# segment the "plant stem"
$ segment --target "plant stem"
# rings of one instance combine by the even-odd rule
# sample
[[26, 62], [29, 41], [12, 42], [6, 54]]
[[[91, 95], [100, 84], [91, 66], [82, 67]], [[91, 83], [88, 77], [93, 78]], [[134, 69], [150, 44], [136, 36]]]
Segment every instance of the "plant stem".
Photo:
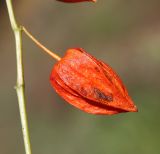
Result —
[[42, 49], [48, 54], [55, 59], [59, 61], [61, 58], [62, 57], [60, 57], [56, 54], [52, 52], [52, 51], [48, 49], [43, 45], [34, 37], [33, 36], [25, 27], [22, 27], [22, 29], [29, 38], [36, 44], [38, 45], [36, 46], [38, 46]]
[[27, 116], [25, 103], [26, 103], [25, 99], [24, 84], [24, 76], [23, 69], [22, 52], [22, 37], [21, 35], [22, 31], [20, 26], [18, 26], [17, 22], [16, 22], [13, 10], [12, 4], [12, 0], [6, 0], [6, 2], [8, 10], [10, 20], [12, 29], [14, 33], [15, 38], [16, 50], [17, 68], [17, 81], [16, 88], [18, 99], [20, 114], [22, 129], [23, 136], [25, 149], [26, 153], [27, 154], [31, 154], [31, 148], [29, 136], [29, 133], [27, 121]]

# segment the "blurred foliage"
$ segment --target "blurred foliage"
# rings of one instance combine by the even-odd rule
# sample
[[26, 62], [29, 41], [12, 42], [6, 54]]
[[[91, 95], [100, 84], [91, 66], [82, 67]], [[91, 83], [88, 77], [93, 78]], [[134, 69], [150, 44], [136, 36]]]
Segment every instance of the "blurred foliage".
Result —
[[[44, 154], [82, 154], [118, 154], [128, 153], [131, 154], [155, 154], [159, 153], [160, 134], [160, 123], [158, 119], [160, 116], [159, 107], [160, 109], [160, 82], [159, 78], [160, 74], [160, 22], [159, 18], [160, 8], [160, 0], [134, 0], [130, 1], [126, 0], [100, 0], [95, 4], [89, 3], [73, 4], [75, 5], [60, 3], [53, 0], [40, 1], [22, 0], [20, 1], [14, 1], [15, 12], [19, 23], [23, 25], [37, 37], [41, 42], [61, 56], [64, 55], [66, 49], [73, 47], [81, 47], [85, 49], [90, 53], [100, 59], [110, 64], [119, 74], [128, 88], [129, 92], [139, 109], [139, 113], [129, 113], [112, 116], [100, 116], [90, 115], [76, 109], [69, 105], [57, 95], [50, 85], [49, 80], [50, 73], [55, 61], [45, 54], [24, 35], [23, 44], [27, 101], [27, 108], [33, 153]], [[0, 9], [0, 68], [1, 72], [0, 89], [0, 153], [5, 154], [11, 154], [24, 153], [23, 141], [22, 137], [18, 106], [16, 94], [14, 88], [16, 80], [16, 67], [14, 38], [10, 26], [5, 4]]]

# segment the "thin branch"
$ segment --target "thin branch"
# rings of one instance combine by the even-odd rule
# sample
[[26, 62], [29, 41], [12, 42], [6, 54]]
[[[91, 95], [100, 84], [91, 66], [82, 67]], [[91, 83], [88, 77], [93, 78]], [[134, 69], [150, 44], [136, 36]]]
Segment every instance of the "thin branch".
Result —
[[38, 46], [42, 49], [48, 54], [55, 59], [59, 61], [61, 59], [58, 55], [54, 53], [50, 50], [48, 49], [43, 45], [34, 37], [33, 36], [25, 27], [22, 27], [22, 29], [29, 38]]
[[7, 7], [11, 24], [12, 29], [14, 33], [15, 38], [16, 50], [17, 68], [17, 83], [16, 88], [18, 99], [20, 114], [21, 121], [22, 127], [22, 131], [23, 135], [24, 143], [26, 154], [31, 154], [31, 148], [29, 134], [27, 119], [26, 107], [25, 105], [26, 101], [25, 100], [24, 83], [23, 63], [22, 58], [22, 37], [21, 35], [22, 31], [20, 27], [17, 23], [15, 19], [15, 18], [12, 5], [12, 0], [6, 0]]

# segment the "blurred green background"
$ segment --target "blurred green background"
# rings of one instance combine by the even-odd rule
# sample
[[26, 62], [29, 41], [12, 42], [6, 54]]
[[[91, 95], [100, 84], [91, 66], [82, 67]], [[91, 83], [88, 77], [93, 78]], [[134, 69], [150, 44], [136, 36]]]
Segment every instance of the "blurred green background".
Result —
[[[160, 0], [99, 0], [96, 4], [92, 3], [66, 4], [50, 0], [41, 1], [39, 0], [15, 0], [14, 7], [18, 22], [23, 25], [46, 46], [61, 56], [65, 53], [66, 49], [73, 47], [81, 47], [93, 55], [111, 65], [121, 77], [127, 87], [132, 98], [139, 109], [139, 113], [128, 113], [111, 116], [98, 116], [85, 113], [74, 108], [59, 97], [52, 88], [49, 82], [50, 73], [55, 61], [41, 50], [30, 40], [24, 34], [23, 41], [23, 46], [26, 88], [27, 102], [27, 109], [33, 154], [118, 154], [158, 154], [160, 151], [160, 120], [158, 120], [160, 116], [160, 8]], [[1, 73], [0, 78], [0, 154], [23, 154], [24, 150], [19, 113], [16, 93], [13, 87], [16, 82], [16, 63], [14, 37], [10, 25], [6, 8], [5, 1], [0, 1], [0, 69]]]

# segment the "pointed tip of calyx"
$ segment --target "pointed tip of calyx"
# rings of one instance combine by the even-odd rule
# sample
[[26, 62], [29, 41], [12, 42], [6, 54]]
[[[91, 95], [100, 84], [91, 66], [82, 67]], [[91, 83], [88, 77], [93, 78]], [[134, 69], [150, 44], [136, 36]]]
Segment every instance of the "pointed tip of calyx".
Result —
[[128, 112], [138, 112], [138, 108], [135, 106], [129, 109], [128, 108]]
[[132, 112], [138, 112], [138, 109], [135, 105], [134, 108]]

